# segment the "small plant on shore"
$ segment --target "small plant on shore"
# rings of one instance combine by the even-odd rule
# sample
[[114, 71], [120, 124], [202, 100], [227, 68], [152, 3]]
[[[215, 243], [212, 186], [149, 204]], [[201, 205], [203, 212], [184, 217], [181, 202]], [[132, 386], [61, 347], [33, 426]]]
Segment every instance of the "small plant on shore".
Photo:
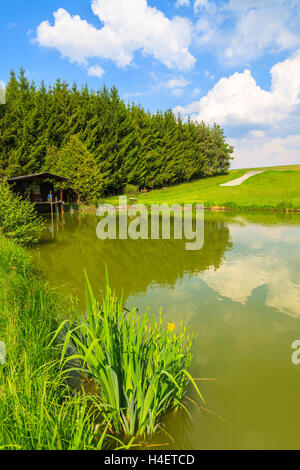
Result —
[[[107, 279], [106, 294], [102, 307], [96, 300], [89, 282], [87, 278], [86, 295], [87, 307], [86, 318], [79, 323], [74, 321], [66, 336], [62, 352], [62, 364], [65, 369], [68, 361], [76, 359], [82, 362], [82, 373], [87, 373], [98, 387], [99, 401], [102, 416], [106, 419], [110, 431], [118, 435], [135, 436], [140, 437], [154, 433], [159, 425], [161, 417], [166, 411], [183, 406], [181, 402], [189, 383], [192, 382], [202, 400], [202, 396], [188, 371], [191, 361], [192, 339], [182, 325], [176, 333], [174, 322], [164, 327], [161, 312], [158, 319], [150, 317], [148, 311], [141, 315], [134, 309], [128, 311], [112, 292]], [[71, 341], [79, 353], [69, 357], [64, 356]], [[63, 322], [58, 329], [57, 334], [64, 328], [67, 322]]]

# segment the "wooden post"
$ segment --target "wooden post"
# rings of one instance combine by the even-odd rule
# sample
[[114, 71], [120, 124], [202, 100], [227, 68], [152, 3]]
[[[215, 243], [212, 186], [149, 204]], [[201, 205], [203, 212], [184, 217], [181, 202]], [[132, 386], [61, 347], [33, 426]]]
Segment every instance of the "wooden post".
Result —
[[50, 204], [51, 210], [51, 218], [52, 234], [52, 238], [54, 238], [54, 224], [53, 209], [53, 204], [51, 200]]
[[56, 196], [55, 200], [55, 204], [56, 208], [55, 206], [56, 211], [56, 215], [58, 219], [59, 218], [59, 214], [58, 203], [58, 199]]
[[63, 220], [64, 212], [64, 203], [63, 194], [63, 190], [61, 187], [60, 192], [61, 209], [62, 218]]
[[64, 202], [62, 202], [61, 206], [62, 222], [62, 229], [64, 232], [64, 226], [65, 222], [64, 217]]

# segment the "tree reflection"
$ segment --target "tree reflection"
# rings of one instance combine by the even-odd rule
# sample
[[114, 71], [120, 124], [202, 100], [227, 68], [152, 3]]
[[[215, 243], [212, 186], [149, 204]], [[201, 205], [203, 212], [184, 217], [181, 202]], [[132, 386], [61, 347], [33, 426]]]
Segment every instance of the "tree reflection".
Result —
[[66, 214], [64, 224], [56, 226], [54, 243], [46, 243], [51, 241], [49, 232], [45, 232], [44, 241], [37, 251], [39, 255], [41, 269], [47, 273], [47, 278], [57, 284], [67, 285], [73, 293], [80, 295], [83, 289], [84, 280], [83, 269], [85, 268], [95, 289], [103, 290], [105, 284], [104, 273], [104, 264], [108, 266], [111, 285], [119, 293], [123, 289], [125, 297], [147, 291], [148, 286], [155, 284], [161, 286], [173, 286], [185, 273], [192, 274], [203, 272], [211, 267], [218, 269], [221, 265], [226, 251], [231, 249], [232, 245], [229, 228], [226, 222], [213, 218], [206, 218], [204, 229], [204, 246], [202, 250], [196, 251], [188, 251], [184, 248], [187, 240], [110, 240], [100, 241], [96, 235], [96, 227], [99, 219], [91, 215]]

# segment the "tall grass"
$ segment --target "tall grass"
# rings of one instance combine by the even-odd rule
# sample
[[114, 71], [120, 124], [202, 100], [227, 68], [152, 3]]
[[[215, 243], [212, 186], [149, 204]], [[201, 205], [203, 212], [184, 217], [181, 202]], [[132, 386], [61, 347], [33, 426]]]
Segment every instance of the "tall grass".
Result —
[[[90, 284], [87, 278], [86, 297], [87, 310], [86, 317], [79, 322], [74, 319], [66, 336], [62, 352], [62, 364], [65, 368], [69, 361], [79, 360], [81, 364], [79, 368], [90, 376], [98, 388], [101, 415], [109, 428], [116, 435], [141, 437], [154, 433], [159, 425], [162, 415], [168, 410], [183, 406], [181, 402], [190, 381], [194, 385], [202, 399], [200, 392], [188, 371], [191, 361], [191, 353], [192, 339], [181, 324], [178, 331], [174, 330], [175, 325], [164, 326], [161, 313], [158, 319], [150, 318], [148, 311], [140, 315], [135, 309], [128, 311], [112, 292], [107, 279], [106, 295], [102, 306], [95, 298]], [[68, 357], [64, 357], [70, 342], [75, 344], [78, 354]], [[62, 322], [56, 334], [66, 327], [67, 322]]]

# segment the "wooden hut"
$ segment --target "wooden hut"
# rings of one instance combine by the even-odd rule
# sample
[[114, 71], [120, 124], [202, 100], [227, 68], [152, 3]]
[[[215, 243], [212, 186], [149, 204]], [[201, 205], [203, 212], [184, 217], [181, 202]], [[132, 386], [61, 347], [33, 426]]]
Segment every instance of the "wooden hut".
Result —
[[60, 205], [64, 205], [64, 194], [62, 189], [59, 184], [60, 183], [67, 181], [67, 179], [57, 175], [47, 172], [21, 176], [7, 179], [7, 182], [11, 185], [14, 192], [28, 198], [38, 206], [51, 206], [51, 210], [53, 204]]

